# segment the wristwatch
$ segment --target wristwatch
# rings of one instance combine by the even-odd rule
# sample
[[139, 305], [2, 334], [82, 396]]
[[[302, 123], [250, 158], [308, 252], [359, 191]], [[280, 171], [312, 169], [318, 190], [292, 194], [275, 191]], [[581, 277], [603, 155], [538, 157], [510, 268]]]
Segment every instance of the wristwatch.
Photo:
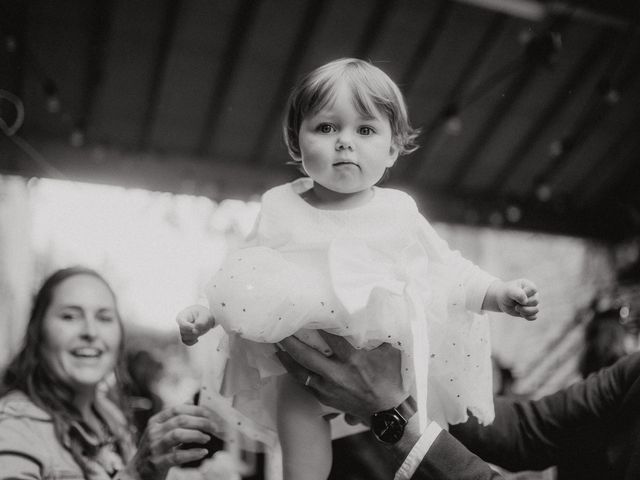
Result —
[[401, 439], [408, 421], [417, 412], [417, 406], [414, 397], [410, 396], [397, 407], [374, 413], [371, 417], [371, 430], [377, 440], [384, 444], [391, 445], [396, 443]]

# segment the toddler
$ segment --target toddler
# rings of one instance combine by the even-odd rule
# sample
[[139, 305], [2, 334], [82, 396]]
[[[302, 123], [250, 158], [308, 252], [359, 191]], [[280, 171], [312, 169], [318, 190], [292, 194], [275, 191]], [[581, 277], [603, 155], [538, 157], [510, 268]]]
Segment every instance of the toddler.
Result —
[[217, 410], [228, 408], [228, 416], [243, 435], [263, 440], [276, 433], [282, 448], [285, 480], [326, 479], [331, 467], [331, 434], [327, 418], [332, 411], [318, 402], [306, 386], [295, 384], [275, 357], [275, 343], [292, 334], [330, 356], [332, 352], [317, 332], [317, 328], [343, 336], [357, 348], [372, 348], [386, 341], [402, 351], [403, 385], [416, 398], [422, 426], [427, 414], [444, 426], [465, 421], [469, 410], [485, 425], [493, 420], [489, 331], [484, 310], [501, 311], [533, 321], [538, 311], [536, 286], [528, 280], [504, 282], [488, 274], [446, 246], [406, 192], [375, 186], [400, 156], [415, 151], [417, 132], [410, 126], [403, 96], [394, 82], [376, 66], [358, 59], [339, 59], [318, 68], [302, 79], [290, 96], [283, 130], [290, 156], [308, 176], [265, 192], [261, 212], [247, 246], [229, 255], [206, 289], [210, 310], [198, 305], [182, 310], [177, 318], [183, 343], [190, 344], [217, 323], [229, 334], [220, 346], [228, 358], [219, 396], [229, 403], [215, 402]]

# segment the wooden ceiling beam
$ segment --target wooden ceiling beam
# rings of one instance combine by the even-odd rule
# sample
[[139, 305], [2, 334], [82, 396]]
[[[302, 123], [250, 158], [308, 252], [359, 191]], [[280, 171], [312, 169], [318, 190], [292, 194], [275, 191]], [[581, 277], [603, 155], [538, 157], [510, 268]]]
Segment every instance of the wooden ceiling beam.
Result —
[[[421, 208], [428, 216], [430, 220], [502, 229], [508, 229], [539, 232], [594, 239], [609, 243], [621, 241], [624, 235], [626, 218], [624, 212], [606, 205], [597, 205], [597, 211], [607, 211], [607, 221], [603, 223], [601, 214], [594, 215], [594, 209], [574, 206], [566, 203], [555, 201], [544, 203], [538, 202], [518, 203], [517, 199], [494, 197], [489, 194], [468, 191], [453, 193], [440, 189], [423, 192], [413, 187], [408, 187]], [[508, 210], [517, 206], [522, 214], [517, 221], [508, 221]], [[403, 187], [398, 184], [394, 186]]]
[[[602, 92], [596, 90], [590, 101], [569, 131], [570, 146], [548, 163], [545, 169], [538, 174], [535, 183], [540, 184], [553, 182], [553, 177], [568, 164], [571, 158], [580, 154], [576, 147], [585, 141], [593, 131], [601, 125], [615, 106], [607, 101]], [[626, 91], [632, 85], [640, 71], [640, 57], [636, 57], [624, 70], [620, 77], [615, 79], [616, 87], [622, 91]], [[603, 79], [615, 74], [616, 70], [619, 66], [611, 62], [602, 75]], [[621, 40], [625, 41], [628, 37], [624, 35]], [[612, 58], [616, 58], [615, 51]]]
[[[6, 174], [60, 179], [184, 194], [203, 195], [217, 201], [229, 198], [255, 201], [259, 193], [273, 186], [290, 181], [299, 175], [293, 168], [273, 166], [247, 166], [231, 160], [173, 155], [148, 154], [96, 147], [72, 148], [63, 141], [38, 143], [35, 147], [42, 154], [40, 160], [27, 157], [23, 151], [3, 149], [3, 156], [0, 160], [0, 174]], [[594, 217], [594, 208], [577, 208], [564, 205], [536, 203], [522, 207], [522, 217], [518, 222], [496, 225], [492, 219], [494, 213], [503, 213], [509, 205], [505, 200], [471, 193], [457, 196], [441, 191], [431, 191], [427, 194], [412, 192], [422, 210], [428, 213], [432, 221], [561, 234], [610, 242], [622, 240], [621, 232], [628, 233], [626, 212], [610, 208], [605, 204], [597, 206], [597, 212], [606, 212], [607, 221], [603, 223], [601, 214]], [[474, 221], [470, 222], [469, 211], [474, 211]], [[634, 174], [637, 173], [638, 165], [634, 165]]]
[[[24, 90], [25, 63], [27, 52], [27, 2], [15, 0], [0, 2], [0, 88], [6, 89], [19, 98], [23, 98]], [[0, 105], [0, 115], [7, 106], [3, 101]], [[9, 113], [12, 117], [15, 112]], [[9, 118], [8, 115], [1, 118]]]
[[[478, 133], [463, 152], [458, 159], [458, 163], [449, 177], [447, 184], [448, 188], [455, 189], [464, 184], [491, 138], [497, 133], [501, 125], [505, 120], [510, 110], [531, 82], [542, 66], [539, 59], [528, 58], [526, 48], [521, 59], [521, 65], [516, 71], [515, 77], [511, 81], [482, 125]], [[568, 19], [554, 19], [545, 30], [545, 35], [560, 35], [568, 25]], [[530, 41], [536, 41], [535, 36]]]
[[504, 163], [504, 167], [500, 170], [487, 190], [497, 192], [501, 191], [519, 171], [527, 157], [527, 154], [543, 132], [548, 128], [552, 121], [567, 104], [570, 97], [569, 92], [574, 90], [579, 83], [583, 81], [590, 69], [604, 53], [611, 40], [611, 30], [603, 30], [594, 40], [586, 52], [582, 56], [568, 77], [556, 91], [553, 97], [548, 101], [546, 106], [532, 126], [522, 138]]
[[614, 28], [620, 30], [626, 30], [632, 22], [637, 22], [639, 18], [624, 18], [618, 15], [613, 15], [604, 11], [578, 5], [577, 2], [557, 1], [513, 0], [455, 0], [461, 3], [500, 12], [530, 21], [540, 22], [552, 17], [570, 17], [583, 23]]
[[464, 184], [467, 177], [477, 161], [485, 147], [497, 132], [516, 100], [523, 92], [538, 70], [538, 66], [531, 63], [523, 63], [522, 67], [510, 81], [508, 87], [502, 94], [490, 113], [485, 118], [479, 131], [467, 146], [457, 160], [457, 164], [453, 169], [447, 182], [447, 188], [457, 190]]
[[221, 115], [225, 99], [233, 82], [243, 48], [249, 39], [253, 23], [256, 18], [260, 2], [253, 0], [241, 0], [238, 4], [228, 38], [228, 42], [223, 53], [219, 72], [211, 88], [211, 93], [205, 118], [194, 154], [198, 156], [205, 156], [213, 147], [211, 143]]
[[82, 93], [79, 118], [77, 118], [75, 127], [80, 130], [81, 135], [86, 135], [90, 124], [96, 101], [99, 86], [103, 78], [103, 72], [106, 56], [107, 45], [113, 17], [114, 0], [94, 0], [89, 25], [88, 44], [86, 62], [86, 73]]
[[460, 101], [462, 94], [477, 75], [477, 71], [489, 55], [503, 31], [506, 23], [506, 16], [496, 13], [488, 25], [479, 41], [460, 72], [440, 112], [433, 119], [426, 128], [422, 128], [420, 151], [405, 162], [399, 162], [394, 168], [398, 174], [407, 180], [421, 170], [420, 166], [428, 160], [435, 144], [436, 136], [441, 134], [440, 130], [446, 120], [449, 110]]
[[640, 139], [637, 135], [640, 118], [640, 111], [633, 121], [628, 124], [627, 128], [622, 130], [606, 151], [583, 176], [584, 180], [581, 184], [581, 188], [574, 194], [573, 202], [577, 205], [592, 206], [602, 198], [608, 197], [612, 190], [617, 190], [619, 183], [629, 176], [634, 164], [640, 159]]
[[159, 106], [159, 102], [160, 92], [165, 78], [166, 72], [165, 72], [180, 16], [183, 4], [182, 0], [165, 0], [163, 24], [159, 33], [154, 54], [155, 58], [153, 65], [147, 97], [145, 111], [142, 119], [138, 143], [138, 150], [145, 150], [150, 147], [152, 131]]
[[393, 9], [398, 3], [387, 0], [378, 0], [367, 22], [365, 30], [361, 36], [352, 56], [356, 58], [366, 59], [374, 47], [377, 40], [381, 37], [380, 33], [384, 26], [384, 24], [389, 18]]
[[[204, 157], [194, 157], [166, 154], [153, 154], [102, 147], [83, 147], [75, 148], [57, 140], [38, 143], [34, 147], [41, 159], [31, 158], [17, 148], [3, 150], [3, 155], [0, 159], [0, 173], [32, 177], [38, 177], [112, 185], [127, 188], [140, 188], [149, 190], [208, 196], [215, 200], [234, 198], [248, 200], [272, 186], [290, 181], [297, 175], [292, 168], [256, 167], [248, 168], [228, 159]], [[15, 157], [16, 162], [11, 162], [11, 157]]]
[[427, 61], [440, 36], [450, 12], [451, 6], [449, 0], [440, 0], [434, 9], [434, 13], [429, 24], [424, 31], [424, 35], [418, 43], [407, 65], [409, 66], [401, 77], [399, 86], [403, 90], [404, 96], [408, 98], [412, 88], [419, 75], [420, 72]]
[[288, 54], [287, 60], [279, 80], [277, 90], [271, 101], [268, 114], [264, 117], [264, 121], [253, 145], [250, 155], [246, 162], [250, 164], [265, 163], [264, 152], [268, 150], [271, 139], [280, 137], [275, 133], [281, 130], [279, 121], [292, 85], [293, 79], [297, 78], [301, 65], [320, 20], [324, 15], [329, 5], [329, 1], [308, 1], [306, 10]]

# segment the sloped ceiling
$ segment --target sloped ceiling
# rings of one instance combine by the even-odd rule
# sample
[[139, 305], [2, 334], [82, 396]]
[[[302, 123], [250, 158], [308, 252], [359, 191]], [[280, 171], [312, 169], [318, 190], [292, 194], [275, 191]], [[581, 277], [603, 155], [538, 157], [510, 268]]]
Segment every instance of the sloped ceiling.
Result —
[[[422, 127], [421, 148], [395, 165], [389, 184], [407, 189], [418, 198], [426, 214], [435, 220], [563, 233], [615, 241], [640, 232], [640, 38], [637, 0], [564, 2], [517, 0], [86, 0], [2, 0], [1, 5], [0, 94], [0, 173], [30, 176], [51, 176], [221, 197], [249, 197], [293, 176], [281, 137], [281, 112], [292, 85], [302, 74], [327, 61], [344, 56], [367, 58], [384, 69], [404, 90], [414, 126]], [[15, 132], [16, 110], [5, 92], [15, 95], [24, 104], [24, 124]]]

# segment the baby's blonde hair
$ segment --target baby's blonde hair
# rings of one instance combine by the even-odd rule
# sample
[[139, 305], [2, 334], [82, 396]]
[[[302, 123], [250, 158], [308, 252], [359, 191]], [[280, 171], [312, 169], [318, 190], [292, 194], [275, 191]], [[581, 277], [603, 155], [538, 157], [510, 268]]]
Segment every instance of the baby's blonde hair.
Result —
[[353, 58], [343, 58], [328, 63], [310, 72], [296, 85], [289, 98], [283, 123], [284, 138], [290, 155], [295, 160], [299, 160], [301, 155], [299, 144], [299, 133], [302, 122], [307, 115], [316, 113], [326, 106], [335, 96], [336, 88], [340, 81], [345, 81], [351, 89], [355, 107], [360, 114], [372, 117], [376, 109], [386, 115], [390, 123], [393, 143], [399, 149], [399, 156], [414, 152], [418, 147], [415, 142], [420, 130], [412, 128], [409, 122], [406, 105], [400, 89], [382, 70], [366, 61]]

